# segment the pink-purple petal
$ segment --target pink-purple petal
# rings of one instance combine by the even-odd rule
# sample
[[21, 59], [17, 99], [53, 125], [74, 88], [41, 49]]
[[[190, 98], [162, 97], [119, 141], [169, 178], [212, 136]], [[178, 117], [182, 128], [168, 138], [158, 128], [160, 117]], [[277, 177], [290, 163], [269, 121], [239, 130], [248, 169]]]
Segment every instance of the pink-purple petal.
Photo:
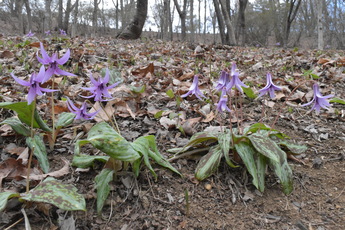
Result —
[[60, 65], [61, 65], [65, 64], [68, 60], [70, 56], [70, 49], [68, 49], [64, 55], [59, 59], [55, 61]]

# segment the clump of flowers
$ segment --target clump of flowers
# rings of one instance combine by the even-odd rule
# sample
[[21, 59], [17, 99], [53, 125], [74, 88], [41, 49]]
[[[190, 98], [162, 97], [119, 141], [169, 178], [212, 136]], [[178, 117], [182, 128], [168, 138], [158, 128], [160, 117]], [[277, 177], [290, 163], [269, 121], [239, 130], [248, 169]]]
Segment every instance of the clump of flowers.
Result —
[[278, 91], [282, 89], [282, 88], [273, 84], [272, 77], [270, 73], [267, 73], [266, 80], [267, 78], [267, 83], [265, 87], [259, 90], [259, 94], [258, 97], [260, 97], [266, 94], [267, 93], [269, 93], [270, 97], [273, 98], [275, 97], [275, 95], [274, 91]]
[[75, 119], [78, 120], [76, 119], [90, 120], [94, 118], [99, 111], [94, 112], [90, 113], [87, 112], [87, 106], [86, 101], [84, 101], [80, 108], [76, 107], [73, 103], [68, 97], [67, 100], [67, 105], [71, 113], [74, 113], [76, 115]]

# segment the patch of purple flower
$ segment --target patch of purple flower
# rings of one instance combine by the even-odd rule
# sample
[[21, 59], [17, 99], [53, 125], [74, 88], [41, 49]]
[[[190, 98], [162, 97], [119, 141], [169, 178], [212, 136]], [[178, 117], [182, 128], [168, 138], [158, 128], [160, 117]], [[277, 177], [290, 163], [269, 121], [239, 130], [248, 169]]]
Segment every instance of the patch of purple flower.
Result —
[[302, 107], [307, 106], [313, 103], [315, 103], [314, 104], [311, 109], [311, 110], [315, 110], [318, 115], [319, 113], [321, 108], [328, 109], [327, 107], [330, 107], [331, 105], [327, 99], [328, 99], [334, 96], [335, 95], [332, 95], [322, 96], [320, 92], [319, 85], [316, 83], [314, 83], [313, 88], [314, 94], [313, 99], [309, 102], [305, 104], [301, 105], [304, 106]]
[[266, 94], [267, 93], [269, 93], [270, 97], [273, 98], [275, 97], [275, 95], [274, 91], [281, 90], [281, 87], [277, 86], [273, 84], [272, 77], [270, 73], [267, 73], [267, 83], [265, 87], [260, 90], [259, 91], [259, 96], [257, 97], [260, 97]]
[[49, 79], [49, 76], [47, 79], [44, 66], [41, 66], [40, 70], [38, 74], [34, 73], [31, 76], [29, 82], [23, 80], [18, 78], [12, 73], [11, 74], [15, 81], [21, 85], [25, 86], [30, 87], [27, 97], [28, 104], [31, 104], [34, 99], [35, 99], [36, 95], [41, 96], [39, 95], [43, 95], [43, 92], [53, 92], [58, 90], [55, 90], [43, 88], [40, 85]]
[[202, 100], [201, 96], [202, 97], [205, 97], [199, 89], [198, 84], [198, 75], [194, 75], [193, 82], [189, 90], [186, 94], [181, 95], [182, 98], [186, 97], [190, 95], [194, 95], [193, 94], [199, 99]]
[[73, 103], [68, 97], [67, 100], [67, 105], [70, 112], [75, 114], [76, 115], [75, 120], [79, 119], [90, 120], [94, 118], [99, 111], [94, 112], [90, 113], [89, 114], [86, 110], [87, 108], [86, 101], [84, 101], [80, 108], [76, 107]]
[[245, 85], [239, 78], [239, 73], [236, 69], [237, 67], [235, 62], [233, 62], [231, 72], [231, 79], [229, 83], [227, 84], [226, 89], [228, 91], [235, 87], [242, 93], [243, 93], [242, 87], [248, 88], [250, 86]]

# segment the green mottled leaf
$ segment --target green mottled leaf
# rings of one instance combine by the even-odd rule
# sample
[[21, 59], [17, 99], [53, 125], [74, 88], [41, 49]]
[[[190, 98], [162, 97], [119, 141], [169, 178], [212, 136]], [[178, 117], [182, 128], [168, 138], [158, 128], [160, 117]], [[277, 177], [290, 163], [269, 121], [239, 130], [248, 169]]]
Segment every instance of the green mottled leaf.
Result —
[[97, 213], [100, 214], [103, 208], [105, 202], [110, 192], [110, 188], [109, 184], [113, 179], [114, 171], [110, 169], [106, 168], [102, 170], [95, 178], [97, 193]]
[[220, 147], [222, 151], [226, 161], [229, 166], [233, 168], [237, 167], [231, 160], [229, 156], [229, 150], [233, 148], [232, 145], [232, 136], [228, 129], [227, 131], [223, 133], [218, 136], [219, 147]]
[[247, 169], [247, 170], [253, 178], [253, 183], [255, 187], [259, 189], [259, 185], [258, 174], [256, 163], [254, 157], [255, 153], [255, 149], [248, 143], [242, 141], [237, 144], [235, 144], [235, 148], [237, 152], [241, 158]]
[[141, 157], [138, 152], [133, 149], [132, 145], [114, 130], [111, 126], [104, 122], [101, 122], [92, 127], [89, 131], [87, 140], [96, 148], [102, 151], [111, 157], [117, 160], [126, 161], [134, 161]]
[[277, 144], [272, 140], [268, 137], [259, 133], [255, 133], [253, 134], [248, 136], [252, 144], [257, 151], [272, 160], [280, 163], [280, 159], [285, 155], [285, 152], [281, 150]]
[[146, 85], [143, 85], [138, 87], [132, 86], [130, 86], [132, 92], [139, 94], [145, 92], [146, 88]]
[[8, 200], [14, 197], [20, 197], [20, 194], [19, 193], [11, 192], [1, 192], [0, 195], [0, 212], [4, 210], [7, 204]]
[[12, 117], [13, 118], [9, 118], [1, 122], [0, 124], [6, 124], [10, 125], [13, 130], [17, 133], [26, 136], [30, 136], [30, 129], [29, 129], [25, 126], [24, 125], [18, 118]]
[[242, 87], [243, 91], [246, 95], [247, 97], [251, 99], [255, 99], [257, 97], [253, 90], [249, 87], [248, 88]]
[[287, 161], [286, 154], [281, 160], [281, 162], [277, 162], [275, 161], [269, 160], [269, 163], [271, 167], [280, 180], [280, 182], [283, 188], [283, 192], [286, 194], [290, 194], [293, 190], [293, 176], [292, 171]]
[[29, 201], [34, 202], [42, 202], [51, 204], [56, 206], [61, 209], [69, 211], [81, 210], [86, 211], [86, 207], [85, 200], [83, 196], [77, 193], [77, 188], [70, 184], [64, 184], [59, 181], [51, 179], [52, 178], [48, 178], [42, 182], [36, 187], [27, 193], [22, 195], [20, 199]]
[[74, 150], [74, 154], [77, 155], [81, 154], [80, 153], [80, 147], [81, 147], [86, 144], [88, 144], [91, 142], [88, 140], [77, 140], [75, 144]]
[[332, 98], [332, 100], [331, 98], [329, 102], [333, 103], [337, 103], [345, 105], [343, 104], [345, 104], [345, 100], [338, 98]]
[[46, 148], [43, 140], [41, 136], [39, 135], [35, 135], [34, 138], [28, 137], [27, 136], [26, 142], [29, 147], [33, 150], [34, 148], [34, 154], [38, 160], [41, 168], [45, 174], [49, 172], [49, 161], [48, 161]]
[[149, 144], [148, 140], [143, 137], [141, 137], [137, 139], [132, 143], [133, 148], [139, 153], [140, 153], [144, 160], [145, 165], [149, 168], [150, 171], [157, 181], [157, 175], [151, 165], [149, 158], [149, 153], [150, 149], [149, 148]]
[[200, 180], [200, 181], [205, 179], [212, 175], [217, 169], [219, 166], [223, 153], [219, 145], [212, 147], [208, 153], [200, 159], [200, 160], [197, 166], [195, 174], [196, 179]]
[[[256, 123], [250, 126], [245, 128], [244, 131], [245, 135], [247, 135], [249, 133], [255, 133], [259, 130], [270, 130], [270, 127], [269, 127], [262, 123]], [[278, 130], [274, 130], [274, 129], [271, 131], [276, 131]]]
[[56, 127], [57, 129], [70, 125], [73, 121], [76, 115], [74, 113], [70, 113], [64, 112], [60, 114], [56, 123]]
[[76, 167], [83, 168], [93, 167], [94, 163], [94, 161], [99, 161], [104, 162], [104, 163], [108, 161], [109, 157], [110, 156], [93, 156], [82, 154], [77, 154], [79, 155], [74, 155], [72, 162], [72, 165]]
[[281, 141], [279, 141], [278, 144], [279, 145], [286, 147], [291, 153], [296, 154], [300, 154], [304, 152], [308, 149], [308, 147], [304, 145], [300, 145], [296, 144], [283, 140]]
[[0, 108], [4, 108], [13, 110], [14, 111], [18, 114], [18, 117], [21, 121], [29, 126], [31, 126], [32, 114], [33, 110], [35, 109], [34, 114], [33, 127], [36, 128], [40, 128], [44, 130], [44, 131], [48, 131], [50, 132], [51, 130], [45, 123], [42, 119], [37, 112], [37, 111], [34, 107], [35, 102], [28, 105], [27, 102], [3, 102], [1, 103], [0, 104]]

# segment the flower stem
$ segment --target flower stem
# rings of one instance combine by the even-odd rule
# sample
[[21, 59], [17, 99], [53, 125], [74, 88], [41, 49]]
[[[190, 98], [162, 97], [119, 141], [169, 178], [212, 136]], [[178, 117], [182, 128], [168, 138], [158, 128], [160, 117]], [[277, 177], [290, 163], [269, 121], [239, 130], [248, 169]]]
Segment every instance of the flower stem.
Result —
[[108, 118], [112, 125], [115, 130], [121, 135], [120, 133], [120, 129], [119, 128], [115, 117], [113, 113], [112, 115], [112, 119], [106, 111], [104, 107], [100, 101], [99, 103], [102, 109]]
[[[52, 150], [54, 147], [56, 139], [55, 128], [55, 115], [54, 96], [54, 92], [51, 92], [51, 103], [52, 107], [51, 111], [52, 115], [52, 143], [50, 143], [50, 149]], [[55, 75], [53, 75], [52, 80], [52, 89], [54, 89]]]
[[[27, 171], [26, 188], [26, 193], [28, 193], [30, 189], [30, 175], [32, 159], [34, 153], [35, 147], [34, 141], [31, 142], [33, 143], [32, 147], [30, 152], [29, 150], [29, 158]], [[34, 136], [34, 126], [33, 128], [34, 121], [34, 117], [36, 106], [36, 98], [35, 98], [32, 103], [33, 103], [33, 108], [31, 116], [31, 123], [30, 132], [31, 130], [30, 136], [32, 140], [33, 140]]]

